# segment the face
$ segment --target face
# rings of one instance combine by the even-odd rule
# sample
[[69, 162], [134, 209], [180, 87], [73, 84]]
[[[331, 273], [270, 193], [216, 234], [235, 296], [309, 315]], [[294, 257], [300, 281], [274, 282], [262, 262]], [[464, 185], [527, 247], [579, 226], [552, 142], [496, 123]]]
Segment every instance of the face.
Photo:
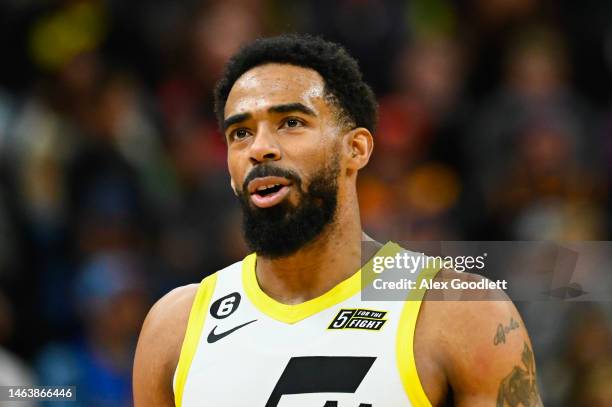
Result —
[[319, 74], [312, 70], [291, 65], [267, 64], [249, 70], [238, 79], [230, 91], [225, 108], [225, 134], [228, 145], [228, 164], [233, 188], [243, 207], [243, 229], [248, 245], [261, 256], [276, 258], [291, 255], [317, 237], [334, 219], [338, 197], [338, 177], [342, 170], [341, 149], [341, 130], [336, 109], [325, 98], [324, 83]]

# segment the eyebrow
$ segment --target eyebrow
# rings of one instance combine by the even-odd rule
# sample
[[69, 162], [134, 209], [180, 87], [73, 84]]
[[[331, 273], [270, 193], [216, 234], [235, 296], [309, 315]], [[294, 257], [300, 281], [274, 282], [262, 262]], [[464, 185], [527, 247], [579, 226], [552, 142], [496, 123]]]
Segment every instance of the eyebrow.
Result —
[[[307, 115], [315, 117], [317, 116], [315, 112], [310, 108], [299, 102], [294, 102], [296, 103], [291, 103], [278, 105], [274, 105], [268, 109], [268, 112], [273, 113], [279, 113], [300, 112]], [[252, 117], [252, 116], [249, 112], [233, 115], [224, 120], [223, 125], [225, 129], [233, 125], [244, 121]]]
[[242, 122], [250, 118], [252, 114], [248, 113], [238, 113], [240, 114], [233, 115], [224, 120], [223, 124], [224, 128], [225, 129], [226, 129], [232, 125]]
[[299, 112], [315, 117], [317, 116], [315, 112], [310, 108], [301, 103], [297, 102], [296, 103], [282, 104], [273, 106], [268, 109], [268, 112], [276, 113], [280, 113]]

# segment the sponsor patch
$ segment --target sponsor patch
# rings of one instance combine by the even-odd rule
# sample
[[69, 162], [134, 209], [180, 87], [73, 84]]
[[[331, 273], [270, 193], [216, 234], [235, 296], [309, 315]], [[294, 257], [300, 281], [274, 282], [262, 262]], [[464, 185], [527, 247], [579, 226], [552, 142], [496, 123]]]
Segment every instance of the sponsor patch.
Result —
[[372, 330], [377, 331], [381, 329], [387, 320], [384, 318], [388, 312], [383, 311], [364, 309], [341, 309], [331, 322], [327, 329], [333, 330], [338, 329], [355, 329]]

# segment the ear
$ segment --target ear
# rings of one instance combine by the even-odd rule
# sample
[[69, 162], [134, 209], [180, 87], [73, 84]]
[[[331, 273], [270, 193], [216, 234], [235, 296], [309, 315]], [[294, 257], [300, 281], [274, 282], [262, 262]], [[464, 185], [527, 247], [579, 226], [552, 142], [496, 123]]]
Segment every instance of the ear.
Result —
[[369, 130], [360, 126], [359, 128], [354, 129], [345, 134], [344, 139], [344, 149], [347, 155], [346, 160], [347, 169], [352, 170], [359, 170], [366, 166], [369, 160], [373, 150], [373, 137]]

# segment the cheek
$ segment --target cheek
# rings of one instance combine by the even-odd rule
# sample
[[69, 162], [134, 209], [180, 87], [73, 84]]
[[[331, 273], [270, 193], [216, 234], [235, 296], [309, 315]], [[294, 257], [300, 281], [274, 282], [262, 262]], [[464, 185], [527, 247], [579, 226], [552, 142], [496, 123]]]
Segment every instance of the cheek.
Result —
[[228, 152], [227, 162], [228, 170], [232, 187], [236, 192], [236, 190], [240, 191], [242, 187], [242, 181], [245, 175], [242, 165], [237, 153]]
[[334, 146], [321, 143], [316, 146], [309, 146], [297, 151], [291, 156], [288, 154], [292, 167], [297, 170], [304, 184], [302, 188], [307, 190], [313, 176], [317, 175], [331, 166], [334, 159], [337, 154]]
[[283, 146], [284, 157], [290, 161], [296, 163], [307, 174], [322, 167], [330, 157], [332, 157], [338, 147], [338, 138], [327, 129], [317, 128], [316, 130], [310, 131], [306, 134], [293, 138], [287, 138], [287, 142]]
[[308, 183], [311, 176], [324, 165], [324, 154], [322, 148], [314, 148], [310, 145], [301, 147], [297, 146], [296, 150], [286, 151], [285, 154], [286, 163], [285, 165], [297, 172], [302, 179], [302, 182]]

